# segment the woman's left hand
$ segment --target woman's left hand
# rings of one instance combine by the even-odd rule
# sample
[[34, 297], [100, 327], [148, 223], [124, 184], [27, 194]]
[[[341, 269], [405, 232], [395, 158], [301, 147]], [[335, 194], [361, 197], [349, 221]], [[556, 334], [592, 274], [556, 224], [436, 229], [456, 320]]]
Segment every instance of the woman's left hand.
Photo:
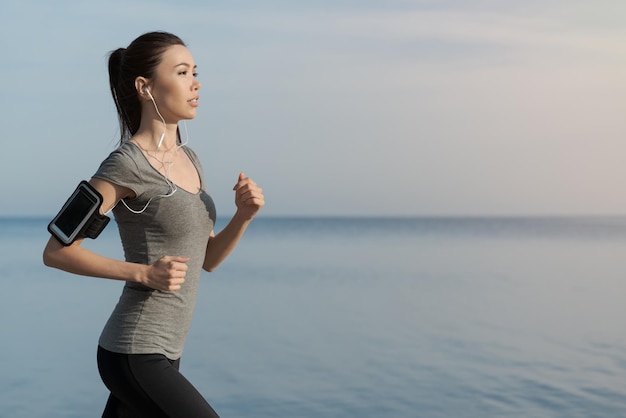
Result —
[[233, 188], [235, 192], [235, 203], [237, 207], [237, 214], [247, 220], [253, 218], [260, 209], [264, 206], [265, 202], [262, 190], [254, 181], [241, 172], [239, 175], [238, 181]]

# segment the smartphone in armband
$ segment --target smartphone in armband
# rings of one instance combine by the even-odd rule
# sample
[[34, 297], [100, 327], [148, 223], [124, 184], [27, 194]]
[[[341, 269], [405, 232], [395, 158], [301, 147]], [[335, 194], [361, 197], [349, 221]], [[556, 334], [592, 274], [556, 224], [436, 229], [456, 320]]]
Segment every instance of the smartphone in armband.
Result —
[[48, 225], [48, 230], [59, 242], [65, 246], [71, 245], [76, 239], [85, 237], [92, 238], [96, 238], [109, 222], [110, 218], [105, 215], [101, 215], [99, 211], [102, 205], [103, 201], [101, 194], [86, 181], [83, 180], [63, 206], [59, 212]]

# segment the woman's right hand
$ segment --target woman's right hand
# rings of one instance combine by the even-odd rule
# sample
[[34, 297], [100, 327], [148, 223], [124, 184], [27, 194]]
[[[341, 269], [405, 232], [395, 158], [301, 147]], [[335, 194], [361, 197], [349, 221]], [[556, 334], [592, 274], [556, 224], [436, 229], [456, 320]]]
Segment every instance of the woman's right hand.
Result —
[[168, 291], [175, 291], [180, 289], [185, 280], [186, 272], [188, 267], [186, 263], [189, 261], [190, 257], [170, 256], [164, 256], [148, 267], [147, 275], [140, 283], [155, 290]]

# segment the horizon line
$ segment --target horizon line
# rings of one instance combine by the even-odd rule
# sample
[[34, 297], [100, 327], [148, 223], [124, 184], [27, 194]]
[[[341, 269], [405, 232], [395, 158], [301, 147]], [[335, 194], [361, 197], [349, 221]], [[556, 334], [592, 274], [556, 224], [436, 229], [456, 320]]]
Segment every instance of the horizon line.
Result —
[[[473, 213], [465, 214], [459, 213], [455, 214], [451, 213], [435, 214], [436, 213], [413, 214], [341, 214], [343, 213], [332, 214], [324, 213], [326, 214], [261, 214], [256, 216], [257, 219], [535, 219], [580, 218], [626, 218], [626, 213], [509, 213]], [[31, 215], [11, 214], [6, 215], [0, 214], [0, 220], [21, 219], [52, 219], [55, 215], [39, 215], [35, 214]], [[229, 218], [231, 216], [221, 216], [218, 214], [217, 219]], [[115, 216], [110, 216], [113, 220]]]

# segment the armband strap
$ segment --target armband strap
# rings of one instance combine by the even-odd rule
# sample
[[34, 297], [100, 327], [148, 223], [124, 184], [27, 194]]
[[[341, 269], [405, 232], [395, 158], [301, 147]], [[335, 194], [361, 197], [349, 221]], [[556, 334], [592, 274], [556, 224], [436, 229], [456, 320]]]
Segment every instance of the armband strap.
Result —
[[97, 238], [102, 231], [107, 225], [110, 220], [108, 216], [98, 214], [93, 216], [91, 223], [86, 225], [84, 231], [81, 231], [80, 236], [89, 238], [93, 239]]

